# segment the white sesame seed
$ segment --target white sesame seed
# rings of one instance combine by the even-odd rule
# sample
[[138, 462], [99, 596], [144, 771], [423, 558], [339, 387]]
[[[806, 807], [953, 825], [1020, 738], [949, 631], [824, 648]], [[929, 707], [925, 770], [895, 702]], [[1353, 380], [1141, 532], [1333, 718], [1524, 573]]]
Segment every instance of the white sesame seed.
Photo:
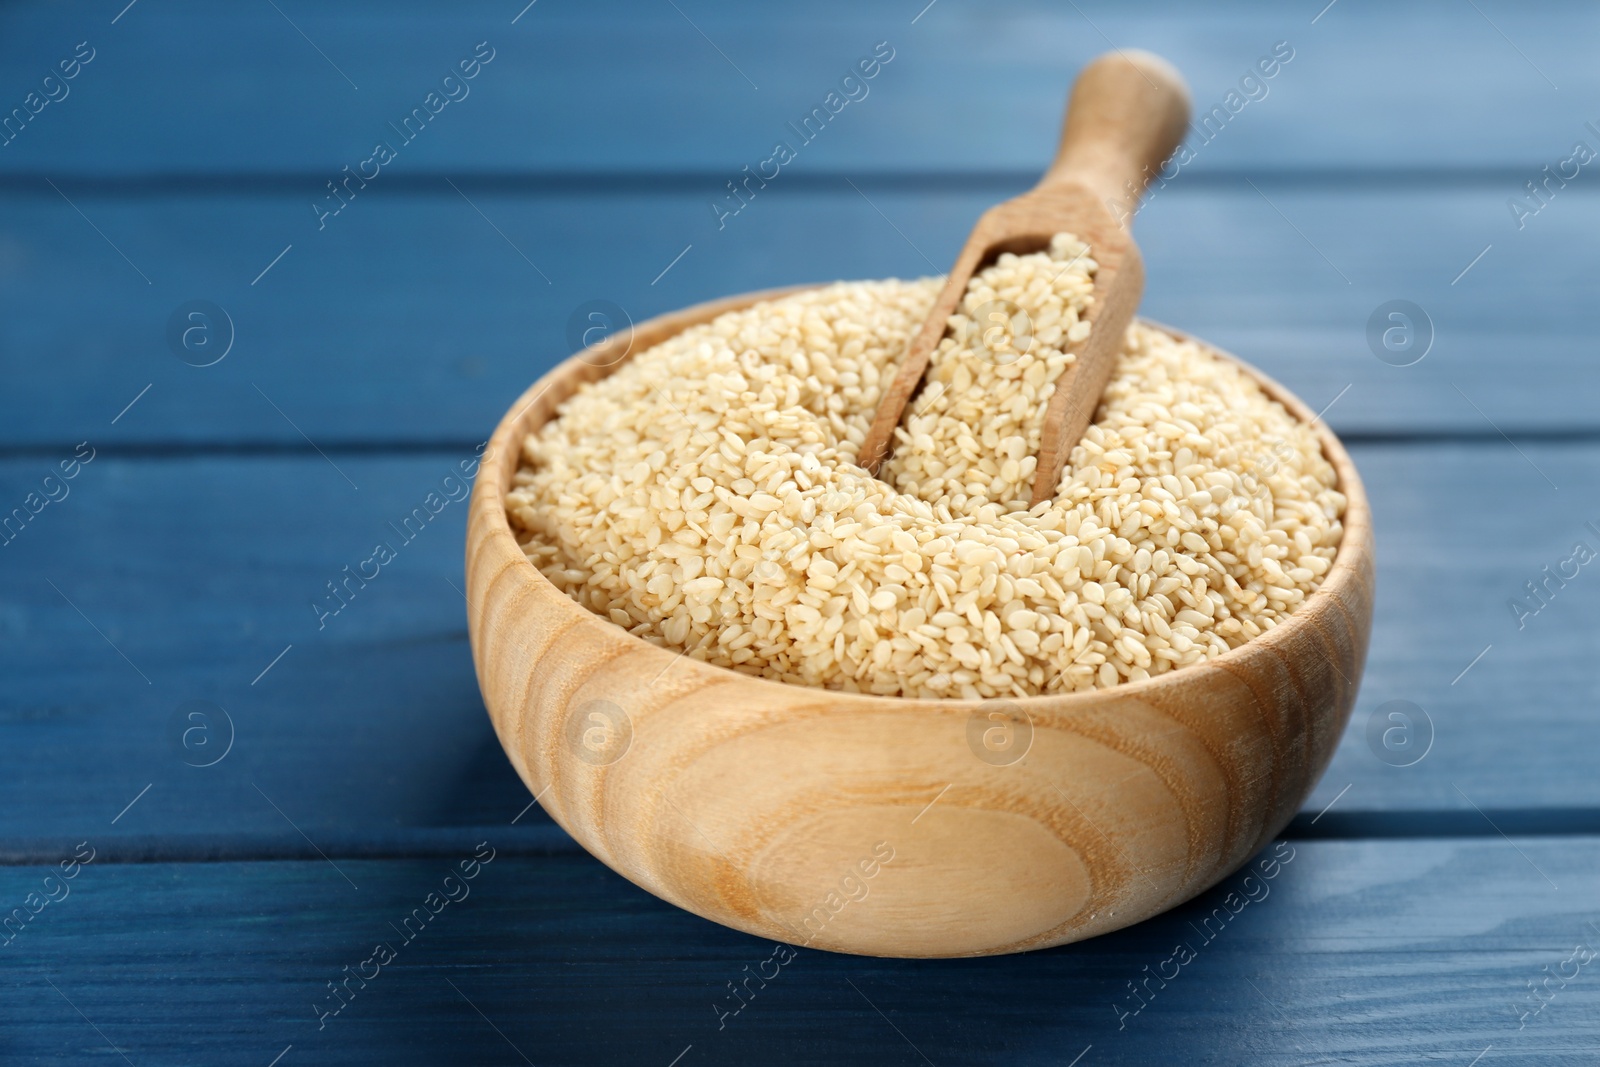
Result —
[[875, 479], [853, 462], [884, 389], [938, 290], [939, 280], [840, 283], [727, 313], [637, 355], [603, 380], [582, 386], [525, 445], [506, 510], [528, 558], [575, 601], [632, 633], [716, 665], [794, 684], [913, 697], [990, 698], [1108, 687], [1201, 662], [1280, 624], [1324, 579], [1340, 541], [1345, 501], [1315, 436], [1239, 370], [1202, 347], [1136, 322], [1090, 427], [1069, 458], [1053, 502], [1029, 508], [1047, 400], [1085, 330], [1096, 266], [1077, 240], [1060, 234], [1045, 253], [1004, 256], [974, 278], [897, 433], [896, 451]]

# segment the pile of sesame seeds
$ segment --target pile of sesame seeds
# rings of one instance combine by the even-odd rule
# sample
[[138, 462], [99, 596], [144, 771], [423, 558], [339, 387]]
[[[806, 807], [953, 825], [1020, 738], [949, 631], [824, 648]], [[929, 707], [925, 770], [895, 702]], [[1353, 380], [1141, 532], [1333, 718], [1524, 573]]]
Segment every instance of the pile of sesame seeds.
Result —
[[1092, 424], [1070, 456], [1054, 500], [1028, 507], [1045, 406], [1087, 324], [1095, 265], [1084, 245], [1062, 234], [1043, 253], [1005, 256], [975, 276], [898, 431], [894, 453], [876, 479], [853, 462], [879, 400], [939, 288], [937, 279], [840, 283], [732, 311], [646, 350], [566, 400], [556, 418], [526, 438], [507, 508], [527, 558], [573, 600], [639, 637], [717, 665], [793, 684], [910, 697], [991, 698], [1105, 688], [1207, 660], [1276, 626], [1317, 587], [1337, 552], [1345, 503], [1315, 435], [1238, 368], [1197, 344], [1136, 323]]

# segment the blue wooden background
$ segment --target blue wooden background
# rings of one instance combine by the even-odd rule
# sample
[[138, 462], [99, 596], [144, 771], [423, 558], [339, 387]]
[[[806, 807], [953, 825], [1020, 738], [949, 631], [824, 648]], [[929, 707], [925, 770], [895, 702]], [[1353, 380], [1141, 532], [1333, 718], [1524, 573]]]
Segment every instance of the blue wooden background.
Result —
[[[1599, 576], [1547, 581], [1581, 542], [1600, 550], [1597, 163], [1526, 193], [1584, 144], [1600, 151], [1600, 10], [1578, 2], [1312, 0], [1210, 3], [634, 0], [601, 4], [100, 0], [0, 7], [0, 414], [0, 514], [36, 508], [0, 545], [0, 917], [0, 1056], [4, 1063], [847, 1063], [1595, 1063], [1600, 1034], [1600, 795], [1595, 714]], [[735, 1016], [729, 990], [773, 948], [671, 908], [590, 860], [534, 807], [496, 745], [475, 687], [460, 594], [464, 507], [454, 502], [323, 629], [308, 604], [475, 449], [520, 389], [569, 351], [573, 315], [604, 299], [636, 319], [731, 292], [804, 281], [938, 272], [983, 206], [1027, 188], [1051, 154], [1066, 86], [1082, 62], [1111, 46], [1145, 46], [1175, 60], [1207, 110], [1280, 41], [1295, 55], [1138, 217], [1149, 273], [1144, 312], [1228, 347], [1296, 390], [1348, 440], [1373, 497], [1380, 557], [1377, 620], [1360, 702], [1334, 764], [1290, 832], [1280, 877], [1135, 1014], [1131, 994], [1232, 886], [1121, 934], [1029, 956], [954, 962], [877, 961], [804, 951]], [[895, 58], [769, 186], [720, 230], [709, 204], [881, 41]], [[311, 207], [483, 42], [492, 59], [335, 217]], [[494, 860], [335, 1015], [332, 991], [484, 841]], [[1367, 321], [1392, 299], [1424, 308], [1431, 345], [1419, 363], [1374, 354]], [[1417, 706], [1414, 763], [1370, 739], [1392, 700]], [[197, 300], [222, 310], [186, 349], [168, 326]]]

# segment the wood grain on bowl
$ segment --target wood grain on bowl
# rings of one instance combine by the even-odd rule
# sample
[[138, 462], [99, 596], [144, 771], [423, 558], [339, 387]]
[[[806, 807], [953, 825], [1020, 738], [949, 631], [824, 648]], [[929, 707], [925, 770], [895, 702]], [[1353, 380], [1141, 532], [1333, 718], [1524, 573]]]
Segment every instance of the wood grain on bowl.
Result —
[[[906, 957], [985, 955], [1058, 945], [1124, 927], [1182, 902], [1225, 877], [1287, 824], [1326, 767], [1353, 705], [1370, 634], [1374, 558], [1368, 506], [1355, 468], [1332, 433], [1319, 425], [1320, 440], [1349, 502], [1338, 557], [1317, 591], [1280, 627], [1211, 661], [1108, 690], [993, 701], [924, 700], [866, 696], [790, 686], [713, 667], [635, 637], [570, 600], [529, 563], [513, 537], [503, 506], [525, 435], [545, 423], [578, 387], [689, 326], [792, 289], [731, 297], [642, 322], [627, 340], [583, 351], [557, 366], [518, 400], [492, 437], [471, 501], [466, 558], [469, 626], [479, 683], [496, 730], [515, 768], [545, 809], [590, 852], [640, 886], [701, 916], [766, 938], [843, 952]], [[1314, 413], [1275, 383], [1246, 368], [1274, 397], [1307, 423]]]

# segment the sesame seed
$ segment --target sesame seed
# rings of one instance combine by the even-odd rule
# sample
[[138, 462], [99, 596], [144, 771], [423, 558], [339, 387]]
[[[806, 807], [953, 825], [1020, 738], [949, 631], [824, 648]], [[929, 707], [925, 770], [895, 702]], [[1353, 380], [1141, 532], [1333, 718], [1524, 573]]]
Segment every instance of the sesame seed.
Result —
[[1087, 330], [1096, 263], [1071, 235], [1058, 235], [1045, 252], [1004, 256], [974, 276], [876, 479], [853, 462], [881, 397], [939, 288], [940, 280], [843, 282], [726, 313], [638, 354], [601, 380], [581, 386], [525, 444], [506, 509], [520, 546], [546, 577], [579, 604], [636, 635], [715, 665], [792, 684], [908, 697], [977, 699], [1105, 688], [1203, 662], [1280, 624], [1324, 580], [1340, 542], [1345, 501], [1315, 435], [1238, 368], [1201, 345], [1135, 322], [1090, 428], [1069, 457], [1053, 501], [1029, 507], [1047, 400]]

